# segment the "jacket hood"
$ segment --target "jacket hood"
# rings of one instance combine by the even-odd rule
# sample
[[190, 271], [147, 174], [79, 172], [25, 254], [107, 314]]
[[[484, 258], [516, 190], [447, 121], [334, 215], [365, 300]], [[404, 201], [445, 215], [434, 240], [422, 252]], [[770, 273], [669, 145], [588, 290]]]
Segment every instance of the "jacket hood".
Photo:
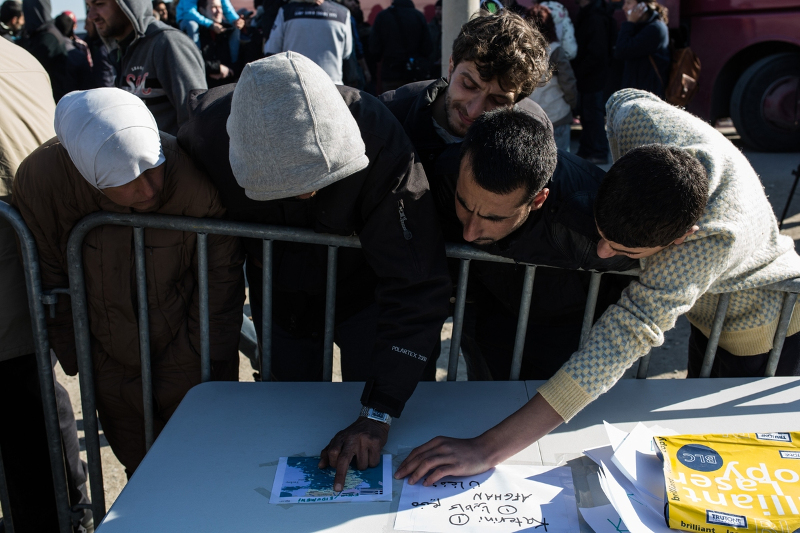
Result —
[[[123, 12], [131, 22], [136, 35], [134, 40], [138, 39], [144, 36], [147, 31], [150, 24], [156, 21], [152, 13], [152, 4], [151, 0], [115, 0]], [[118, 47], [116, 41], [103, 39], [104, 44], [111, 50]]]
[[415, 9], [415, 6], [412, 0], [393, 0], [392, 5], [399, 8], [410, 8]]
[[607, 132], [614, 162], [633, 148], [654, 143], [671, 145], [685, 148], [700, 145], [718, 144], [724, 138], [700, 119], [692, 116], [665, 102], [652, 93], [634, 89], [623, 89], [613, 94], [606, 103], [607, 121]]
[[165, 160], [157, 125], [153, 116], [143, 101], [133, 94], [117, 88], [99, 88], [91, 90], [70, 92], [60, 100], [55, 110], [55, 129], [58, 139], [67, 151], [72, 161], [85, 180], [95, 188], [100, 190], [130, 183], [146, 171], [162, 164]]
[[25, 23], [26, 29], [30, 32], [35, 31], [44, 25], [53, 21], [51, 14], [51, 5], [50, 0], [24, 0], [23, 5], [23, 11], [25, 19]]
[[313, 192], [366, 168], [369, 162], [358, 125], [338, 90], [328, 75], [312, 61], [297, 53], [286, 52], [247, 64], [233, 93], [227, 131], [230, 138], [229, 159], [234, 176], [249, 198], [261, 201], [292, 197]]

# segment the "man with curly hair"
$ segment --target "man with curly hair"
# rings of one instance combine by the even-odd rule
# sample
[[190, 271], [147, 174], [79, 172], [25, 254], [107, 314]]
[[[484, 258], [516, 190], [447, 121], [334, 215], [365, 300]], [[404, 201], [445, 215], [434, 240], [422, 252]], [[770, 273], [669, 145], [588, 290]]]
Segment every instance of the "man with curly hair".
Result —
[[[602, 170], [568, 153], [556, 151], [551, 123], [540, 107], [527, 97], [549, 73], [547, 44], [541, 33], [520, 17], [506, 9], [493, 14], [477, 16], [464, 25], [453, 46], [448, 79], [410, 84], [380, 97], [402, 124], [422, 160], [447, 241], [469, 243], [493, 254], [507, 256], [518, 262], [558, 267], [537, 269], [522, 364], [521, 379], [549, 379], [578, 347], [591, 274], [568, 269], [626, 270], [630, 266], [624, 261], [602, 261], [594, 251], [599, 238], [591, 216], [592, 201], [603, 176]], [[470, 267], [469, 299], [461, 341], [470, 380], [509, 379], [526, 267], [512, 264], [473, 262]], [[605, 276], [597, 309], [599, 314], [619, 296], [621, 280]], [[498, 156], [517, 149], [526, 154], [523, 163], [509, 168], [499, 164]], [[478, 141], [469, 142], [476, 124], [492, 115]]]

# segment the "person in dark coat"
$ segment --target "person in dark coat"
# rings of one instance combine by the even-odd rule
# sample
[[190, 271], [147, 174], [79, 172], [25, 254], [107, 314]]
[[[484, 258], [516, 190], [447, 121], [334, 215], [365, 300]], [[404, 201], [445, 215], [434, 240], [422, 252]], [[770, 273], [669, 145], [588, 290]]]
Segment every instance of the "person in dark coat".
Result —
[[91, 70], [85, 55], [67, 38], [55, 27], [51, 14], [51, 7], [50, 0], [24, 0], [23, 7], [27, 35], [21, 44], [39, 61], [48, 73], [51, 81], [54, 99], [57, 103], [62, 96], [72, 91], [91, 88]]
[[433, 19], [428, 24], [428, 28], [432, 43], [432, 51], [428, 59], [430, 68], [430, 78], [439, 78], [442, 74], [442, 0], [437, 0], [434, 6], [435, 10]]
[[114, 87], [116, 75], [116, 70], [109, 56], [109, 50], [97, 32], [93, 22], [89, 19], [84, 20], [84, 26], [86, 33], [86, 42], [92, 57], [92, 88], [107, 87]]
[[[435, 378], [435, 361], [439, 353], [441, 327], [448, 314], [451, 285], [447, 272], [444, 244], [427, 180], [413, 146], [400, 125], [377, 99], [350, 87], [334, 85], [328, 75], [309, 58], [287, 51], [246, 65], [238, 82], [195, 94], [190, 104], [191, 119], [179, 130], [178, 140], [207, 171], [216, 184], [229, 219], [308, 229], [321, 233], [358, 236], [362, 249], [342, 248], [338, 251], [334, 337], [341, 350], [342, 376], [345, 381], [367, 381], [361, 399], [362, 413], [351, 426], [339, 432], [322, 452], [320, 467], [335, 466], [334, 490], [341, 491], [348, 466], [355, 455], [359, 469], [377, 465], [393, 417], [399, 417], [420, 378]], [[323, 377], [327, 248], [294, 242], [275, 242], [272, 257], [272, 375], [279, 381], [320, 381]], [[262, 324], [262, 240], [245, 240], [251, 307], [256, 324]]]
[[[547, 43], [542, 35], [522, 18], [508, 10], [468, 21], [454, 42], [449, 79], [413, 83], [381, 95], [381, 99], [402, 124], [423, 161], [447, 242], [470, 243], [491, 253], [512, 258], [517, 261], [556, 266], [563, 269], [542, 268], [537, 270], [522, 369], [523, 379], [548, 379], [578, 347], [590, 274], [563, 268], [600, 268], [591, 261], [596, 233], [591, 217], [591, 200], [603, 176], [602, 170], [565, 152], [554, 153], [551, 123], [542, 109], [528, 96], [548, 69]], [[462, 199], [474, 211], [486, 215], [485, 209], [475, 207], [463, 194], [457, 201], [458, 176], [463, 172], [462, 137], [474, 121], [498, 108], [511, 108], [539, 125], [539, 142], [549, 138], [549, 143], [527, 142], [529, 156], [541, 183], [530, 188], [550, 191], [524, 202], [527, 216], [511, 217], [508, 213], [525, 210], [514, 194], [505, 194], [526, 184], [524, 177], [509, 176], [508, 190], [491, 198], [511, 198], [503, 217], [472, 217], [468, 224]], [[461, 342], [470, 380], [508, 379], [525, 270], [524, 266], [474, 261], [470, 269], [469, 300]], [[597, 306], [602, 311], [614, 297], [614, 287], [605, 282], [602, 290], [610, 295]], [[493, 57], [516, 57], [517, 62], [490, 64]], [[507, 129], [507, 137], [526, 132], [531, 128]]]
[[380, 80], [383, 91], [393, 90], [407, 83], [427, 78], [426, 64], [427, 58], [432, 53], [432, 43], [424, 15], [415, 8], [412, 0], [394, 0], [389, 8], [379, 13], [375, 20], [370, 36], [369, 52], [377, 61], [381, 61]]
[[20, 2], [16, 0], [6, 0], [0, 7], [0, 36], [12, 42], [17, 42], [21, 36], [25, 23], [25, 19], [22, 10], [22, 6]]
[[633, 0], [625, 0], [623, 7], [627, 20], [620, 28], [615, 49], [615, 58], [624, 61], [621, 88], [633, 88], [649, 91], [663, 98], [669, 72], [670, 62], [668, 23], [668, 9], [654, 1], [640, 2]]
[[580, 96], [579, 113], [583, 130], [580, 139], [580, 145], [577, 155], [595, 164], [604, 164], [608, 162], [609, 150], [604, 127], [604, 89], [610, 64], [610, 37], [611, 21], [602, 5], [602, 0], [579, 0], [580, 10], [575, 23], [575, 34], [578, 45], [577, 55], [572, 64]]

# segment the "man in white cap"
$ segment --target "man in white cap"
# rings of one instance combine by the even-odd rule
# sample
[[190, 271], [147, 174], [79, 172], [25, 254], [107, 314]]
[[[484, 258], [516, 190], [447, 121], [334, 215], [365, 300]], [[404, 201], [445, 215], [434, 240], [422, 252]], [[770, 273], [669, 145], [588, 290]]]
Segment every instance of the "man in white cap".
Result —
[[[343, 380], [368, 382], [361, 397], [361, 416], [354, 405], [345, 416], [359, 416], [353, 424], [337, 434], [322, 452], [320, 467], [335, 466], [334, 490], [341, 490], [348, 466], [355, 455], [358, 469], [377, 465], [393, 417], [398, 417], [422, 376], [433, 379], [442, 325], [448, 314], [451, 285], [447, 272], [444, 245], [424, 171], [402, 127], [377, 99], [352, 88], [335, 85], [323, 70], [306, 57], [289, 51], [246, 65], [238, 84], [212, 89], [194, 98], [191, 119], [179, 130], [179, 142], [204, 167], [217, 186], [230, 219], [312, 229], [316, 232], [359, 236], [363, 249], [342, 248], [338, 252], [335, 339], [341, 350]], [[273, 264], [272, 377], [285, 381], [321, 380], [322, 368], [327, 251], [323, 246], [275, 242]], [[261, 240], [245, 241], [252, 310], [256, 324], [261, 326]]]
[[[217, 218], [225, 214], [215, 187], [178, 146], [175, 138], [158, 130], [152, 114], [138, 97], [114, 87], [67, 94], [56, 107], [55, 129], [58, 136], [42, 145], [20, 164], [13, 185], [12, 203], [18, 208], [37, 241], [44, 289], [68, 286], [66, 245], [73, 226], [88, 214], [99, 211], [123, 213], [140, 212]], [[98, 413], [106, 437], [129, 477], [145, 455], [144, 425], [132, 228], [108, 225], [93, 229], [84, 240], [83, 253]], [[167, 230], [147, 229], [145, 236], [155, 429], [158, 434], [187, 391], [200, 382], [200, 345], [196, 234]], [[238, 379], [238, 343], [244, 294], [241, 250], [237, 238], [209, 235], [208, 246], [210, 332], [212, 379]], [[67, 375], [78, 373], [69, 297], [59, 297], [55, 318], [48, 319], [50, 343]]]

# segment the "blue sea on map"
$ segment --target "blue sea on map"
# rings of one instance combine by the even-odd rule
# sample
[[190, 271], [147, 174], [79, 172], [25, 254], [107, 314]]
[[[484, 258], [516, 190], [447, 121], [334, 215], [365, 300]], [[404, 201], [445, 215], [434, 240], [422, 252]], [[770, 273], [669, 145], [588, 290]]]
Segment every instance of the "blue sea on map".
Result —
[[[335, 468], [318, 469], [319, 457], [288, 457], [286, 469], [280, 492], [280, 497], [295, 497], [306, 498], [328, 497], [338, 495], [333, 490]], [[378, 466], [361, 471], [352, 469], [348, 470], [342, 494], [378, 495], [383, 493], [383, 456]]]

